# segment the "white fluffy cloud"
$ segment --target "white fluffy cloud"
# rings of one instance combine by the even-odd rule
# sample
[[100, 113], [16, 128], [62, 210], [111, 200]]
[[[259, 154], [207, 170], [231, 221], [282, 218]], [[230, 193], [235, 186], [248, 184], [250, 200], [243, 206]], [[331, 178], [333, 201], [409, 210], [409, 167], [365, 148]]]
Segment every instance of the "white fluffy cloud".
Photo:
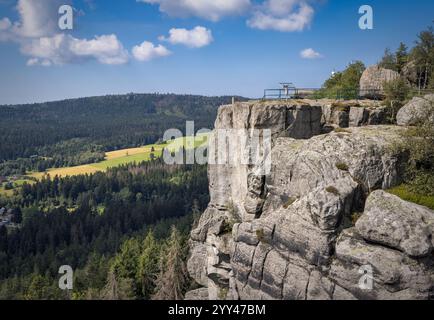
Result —
[[66, 4], [71, 4], [71, 0], [19, 0], [16, 8], [21, 19], [14, 24], [14, 32], [18, 35], [24, 37], [38, 37], [54, 35], [56, 31], [58, 18], [58, 10], [61, 5]]
[[115, 65], [127, 63], [129, 59], [128, 52], [114, 34], [97, 36], [92, 39], [80, 39], [64, 33], [59, 33], [57, 24], [59, 7], [64, 4], [70, 4], [72, 0], [18, 0], [17, 9], [19, 16], [19, 20], [13, 23], [7, 18], [0, 19], [0, 41], [15, 41], [20, 47], [21, 54], [29, 57], [27, 64], [29, 66], [39, 65], [44, 66], [59, 65], [93, 59], [103, 64]]
[[126, 63], [128, 60], [128, 52], [124, 48], [121, 42], [117, 39], [116, 35], [112, 34], [110, 35], [106, 35], [98, 36], [91, 40], [83, 39], [76, 39], [71, 37], [71, 41], [70, 46], [71, 52], [78, 57], [92, 57], [98, 60], [100, 63], [113, 65]]
[[252, 16], [246, 23], [252, 28], [263, 30], [274, 30], [284, 32], [302, 31], [310, 25], [314, 15], [314, 9], [304, 0], [268, 0], [256, 7]]
[[191, 48], [198, 48], [206, 46], [210, 44], [213, 40], [212, 31], [202, 26], [197, 26], [190, 30], [182, 28], [174, 28], [170, 29], [169, 33], [169, 37], [160, 36], [159, 39], [161, 41], [167, 41], [173, 44], [181, 44], [187, 46]]
[[251, 4], [250, 0], [137, 0], [138, 2], [142, 2], [150, 4], [155, 4], [159, 5], [159, 10], [171, 16], [182, 17], [194, 16], [213, 21], [217, 21], [226, 16], [234, 15], [238, 15], [243, 13], [250, 8]]
[[132, 52], [133, 55], [136, 60], [141, 61], [149, 61], [159, 57], [162, 57], [171, 55], [171, 51], [170, 51], [165, 47], [161, 45], [155, 46], [152, 42], [144, 41], [141, 45], [135, 46], [133, 47]]
[[136, 0], [136, 1], [159, 6], [159, 10], [171, 16], [182, 17], [186, 17], [193, 16], [213, 21], [217, 21], [226, 16], [235, 15], [247, 14], [251, 15], [246, 24], [252, 28], [263, 30], [274, 30], [284, 32], [302, 31], [310, 25], [314, 15], [314, 8], [309, 4], [320, 0], [265, 0], [260, 2], [251, 0]]
[[311, 48], [306, 48], [308, 49], [305, 49], [300, 52], [300, 56], [305, 59], [316, 59], [321, 58], [324, 56], [322, 55]]
[[84, 39], [78, 39], [69, 35], [61, 34], [57, 34], [51, 37], [43, 37], [26, 42], [22, 44], [21, 53], [31, 56], [27, 63], [30, 66], [39, 65], [43, 66], [60, 65], [70, 63], [83, 61], [89, 59], [94, 59], [103, 64], [113, 65], [126, 63], [128, 60], [128, 52], [124, 49], [122, 45], [115, 35], [103, 35], [90, 40]]

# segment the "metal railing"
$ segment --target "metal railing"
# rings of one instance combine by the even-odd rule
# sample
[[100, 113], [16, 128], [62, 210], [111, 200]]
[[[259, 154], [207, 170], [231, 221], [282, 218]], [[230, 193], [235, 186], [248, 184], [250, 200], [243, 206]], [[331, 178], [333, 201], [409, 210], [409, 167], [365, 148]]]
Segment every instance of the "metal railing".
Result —
[[297, 97], [298, 91], [296, 88], [290, 88], [289, 90], [285, 89], [265, 89], [263, 99], [292, 99]]
[[[376, 100], [382, 100], [386, 98], [383, 90], [375, 89], [370, 89], [350, 88], [331, 90], [325, 90], [321, 88], [290, 88], [289, 90], [283, 89], [265, 89], [263, 98], [264, 100], [269, 99], [320, 99], [325, 98], [339, 100], [367, 99]], [[410, 89], [408, 97], [421, 96], [428, 94], [434, 94], [434, 89]]]

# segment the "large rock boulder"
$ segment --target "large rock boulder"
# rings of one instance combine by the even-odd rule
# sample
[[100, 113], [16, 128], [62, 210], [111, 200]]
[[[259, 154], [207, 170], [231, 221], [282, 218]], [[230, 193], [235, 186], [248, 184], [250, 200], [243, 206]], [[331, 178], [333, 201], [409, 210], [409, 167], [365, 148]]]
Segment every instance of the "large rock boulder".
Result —
[[383, 83], [388, 82], [398, 79], [400, 75], [396, 72], [392, 70], [382, 68], [377, 65], [373, 65], [375, 66], [368, 67], [363, 73], [360, 80], [360, 96], [368, 98], [375, 98], [384, 94], [383, 90]]
[[409, 257], [404, 253], [384, 246], [378, 245], [365, 241], [357, 232], [354, 228], [343, 230], [337, 241], [335, 258], [332, 263], [328, 274], [329, 279], [350, 292], [359, 299], [367, 300], [368, 299], [383, 300], [390, 299], [394, 300], [401, 299], [429, 299], [434, 290], [434, 270], [432, 260], [416, 260]]
[[427, 120], [431, 121], [434, 126], [434, 94], [430, 94], [423, 97], [415, 97], [399, 110], [396, 118], [397, 120], [397, 124], [403, 126], [413, 126], [418, 124]]
[[368, 197], [364, 213], [356, 224], [356, 228], [359, 234], [365, 239], [372, 242], [382, 244], [389, 247], [395, 248], [406, 253], [407, 255], [418, 258], [427, 256], [431, 254], [434, 243], [434, 211], [424, 207], [404, 201], [397, 197], [380, 190], [374, 192]]

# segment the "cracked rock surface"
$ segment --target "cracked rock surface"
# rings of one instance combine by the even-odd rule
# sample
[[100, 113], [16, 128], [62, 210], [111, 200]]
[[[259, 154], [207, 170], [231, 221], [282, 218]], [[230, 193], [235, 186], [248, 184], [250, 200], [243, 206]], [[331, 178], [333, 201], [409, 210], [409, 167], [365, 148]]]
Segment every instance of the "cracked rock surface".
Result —
[[[240, 164], [209, 164], [210, 203], [190, 237], [190, 258], [188, 262], [189, 273], [201, 287], [187, 294], [188, 299], [278, 299], [294, 300], [399, 299], [430, 299], [434, 290], [434, 264], [433, 249], [434, 211], [402, 200], [383, 191], [400, 183], [405, 155], [391, 147], [400, 137], [403, 128], [385, 125], [355, 126], [336, 132], [324, 133], [324, 104], [304, 101], [240, 103], [220, 107], [215, 129], [271, 129], [271, 169], [265, 174], [259, 174], [256, 165]], [[366, 267], [373, 272], [369, 279], [363, 278]], [[363, 280], [372, 284], [368, 290], [359, 283]], [[370, 117], [362, 111], [356, 118]], [[360, 216], [354, 226], [354, 216]]]

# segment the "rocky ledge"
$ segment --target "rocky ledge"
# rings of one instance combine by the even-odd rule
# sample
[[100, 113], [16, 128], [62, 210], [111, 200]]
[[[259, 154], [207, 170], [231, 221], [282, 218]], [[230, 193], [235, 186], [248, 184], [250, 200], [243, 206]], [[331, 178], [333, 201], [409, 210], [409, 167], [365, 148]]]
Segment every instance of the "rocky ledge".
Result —
[[[239, 103], [220, 107], [215, 129], [271, 129], [271, 170], [265, 175], [258, 175], [255, 165], [209, 165], [210, 194], [211, 200], [198, 225], [192, 232], [190, 241], [191, 255], [188, 264], [189, 273], [202, 288], [187, 293], [186, 299], [430, 299], [434, 290], [434, 258], [433, 253], [434, 211], [402, 200], [383, 191], [400, 183], [405, 155], [393, 148], [400, 138], [403, 127], [384, 125], [359, 126], [370, 121], [356, 121], [354, 127], [328, 132], [325, 127], [338, 125], [326, 115], [329, 109], [350, 114], [378, 113], [380, 108], [373, 106], [338, 105], [339, 109], [325, 101]], [[352, 112], [352, 108], [361, 108]]]

